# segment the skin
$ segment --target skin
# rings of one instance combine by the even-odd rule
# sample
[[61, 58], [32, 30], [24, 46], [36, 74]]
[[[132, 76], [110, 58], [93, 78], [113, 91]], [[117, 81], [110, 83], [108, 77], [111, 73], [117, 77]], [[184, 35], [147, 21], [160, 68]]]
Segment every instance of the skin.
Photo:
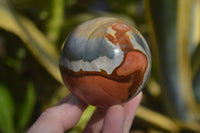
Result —
[[[72, 94], [70, 94], [63, 99], [55, 106], [50, 108], [43, 112], [36, 122], [34, 123], [27, 133], [63, 133], [77, 124], [84, 110], [86, 109], [87, 105]], [[123, 104], [118, 105], [114, 105], [106, 109], [98, 108], [95, 111], [88, 124], [84, 130], [83, 133], [128, 133], [130, 129], [137, 109], [140, 103], [142, 96], [142, 92], [141, 92], [134, 98], [127, 102]]]

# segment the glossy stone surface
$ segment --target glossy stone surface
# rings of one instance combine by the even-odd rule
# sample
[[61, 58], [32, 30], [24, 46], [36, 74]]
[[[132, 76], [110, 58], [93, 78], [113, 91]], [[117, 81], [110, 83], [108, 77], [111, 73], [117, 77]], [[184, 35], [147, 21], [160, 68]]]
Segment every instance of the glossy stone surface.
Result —
[[94, 105], [100, 107], [106, 107], [124, 102], [132, 98], [138, 94], [144, 86], [148, 79], [150, 75], [151, 67], [151, 57], [149, 48], [146, 42], [140, 33], [136, 29], [125, 23], [115, 18], [101, 17], [86, 22], [78, 26], [71, 35], [69, 35], [65, 42], [64, 42], [60, 58], [60, 69], [63, 80], [68, 89], [75, 95], [85, 102], [89, 104]]

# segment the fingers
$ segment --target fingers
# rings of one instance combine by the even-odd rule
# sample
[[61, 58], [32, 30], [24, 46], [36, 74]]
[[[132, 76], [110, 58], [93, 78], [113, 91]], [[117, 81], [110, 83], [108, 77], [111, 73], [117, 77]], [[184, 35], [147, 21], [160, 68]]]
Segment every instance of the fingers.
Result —
[[82, 113], [87, 106], [87, 105], [74, 96], [70, 94], [61, 101], [60, 104], [54, 107], [48, 109], [44, 112], [42, 114], [39, 118], [29, 130], [28, 133], [62, 133], [66, 130], [73, 127], [79, 120], [82, 114]]
[[123, 105], [125, 113], [125, 120], [124, 129], [123, 133], [129, 133], [134, 117], [138, 107], [141, 101], [142, 97], [142, 92], [140, 92], [136, 97], [125, 103]]
[[[60, 101], [60, 103], [56, 106], [46, 110], [29, 130], [28, 133], [62, 133], [66, 130], [73, 127], [79, 120], [82, 114], [82, 113], [87, 106], [87, 105], [72, 95], [68, 95], [67, 97]], [[84, 132], [91, 133], [101, 132], [106, 133], [114, 132], [117, 133], [128, 133], [132, 124], [133, 119], [142, 97], [142, 93], [140, 93], [133, 99], [121, 105], [116, 105], [112, 106], [107, 109], [98, 109], [96, 110]]]
[[112, 106], [107, 109], [102, 109], [100, 108], [96, 109], [88, 124], [84, 130], [84, 132], [83, 133], [117, 133], [122, 133], [124, 124], [125, 117], [125, 113], [123, 107], [120, 105], [115, 105], [113, 106]]
[[142, 97], [142, 93], [139, 93], [136, 97], [125, 103], [121, 105], [116, 105], [112, 106], [107, 109], [96, 109], [96, 110], [88, 123], [88, 124], [83, 132], [84, 133], [98, 133], [102, 132], [104, 133], [108, 132], [112, 133], [119, 133], [117, 132], [124, 133], [128, 133], [130, 129], [137, 109], [140, 103]]
[[125, 115], [124, 108], [120, 105], [115, 105], [111, 107], [110, 107], [107, 112], [105, 118], [104, 122], [103, 127], [102, 133], [123, 133], [124, 124], [125, 120]]
[[103, 126], [103, 133], [112, 133], [110, 132], [119, 133], [129, 133], [134, 117], [137, 109], [140, 103], [142, 97], [142, 93], [139, 93], [136, 97], [125, 103], [120, 106], [121, 105], [116, 105], [109, 108], [107, 114], [106, 114]]
[[107, 111], [106, 109], [102, 109], [98, 108], [99, 109], [96, 109], [90, 120], [87, 125], [83, 132], [84, 133], [100, 133], [102, 129], [103, 124], [105, 115], [106, 115], [106, 111]]

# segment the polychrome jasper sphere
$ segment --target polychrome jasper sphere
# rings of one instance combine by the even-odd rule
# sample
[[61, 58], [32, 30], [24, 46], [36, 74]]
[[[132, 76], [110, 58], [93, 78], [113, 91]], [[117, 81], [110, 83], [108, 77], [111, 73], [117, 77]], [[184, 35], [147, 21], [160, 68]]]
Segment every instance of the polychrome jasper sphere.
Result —
[[94, 105], [98, 107], [107, 107], [115, 104], [119, 104], [124, 102], [132, 98], [138, 94], [144, 86], [148, 79], [150, 74], [151, 64], [151, 57], [149, 48], [146, 42], [140, 33], [136, 29], [125, 23], [115, 18], [104, 17], [100, 17], [86, 22], [78, 26], [71, 35], [69, 35], [63, 45], [59, 64], [62, 77], [65, 84], [71, 92], [85, 102], [89, 104]]

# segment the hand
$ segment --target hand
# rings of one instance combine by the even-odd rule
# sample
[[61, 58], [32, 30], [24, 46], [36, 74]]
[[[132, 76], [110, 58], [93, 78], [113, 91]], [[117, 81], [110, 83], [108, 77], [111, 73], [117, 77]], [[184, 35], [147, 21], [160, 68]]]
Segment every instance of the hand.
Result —
[[[41, 115], [31, 128], [29, 129], [28, 133], [63, 133], [67, 130], [71, 128], [78, 123], [83, 112], [86, 109], [87, 105], [71, 94], [70, 94], [66, 97], [57, 105], [48, 109], [44, 112]], [[97, 108], [94, 113], [83, 132], [86, 133], [128, 133], [131, 127], [133, 119], [135, 115], [138, 106], [141, 100], [142, 96], [142, 92], [136, 96], [136, 97], [125, 103], [120, 105], [114, 105], [106, 109], [101, 109]]]

